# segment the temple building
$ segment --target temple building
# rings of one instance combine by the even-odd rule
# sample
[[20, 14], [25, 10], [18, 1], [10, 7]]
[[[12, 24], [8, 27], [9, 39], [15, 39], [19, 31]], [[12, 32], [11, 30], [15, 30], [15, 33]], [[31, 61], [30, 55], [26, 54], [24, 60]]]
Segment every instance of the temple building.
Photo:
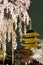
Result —
[[26, 48], [24, 49], [28, 49], [37, 47], [39, 44], [38, 45], [39, 39], [36, 37], [40, 35], [40, 34], [36, 32], [33, 30], [32, 31], [31, 20], [30, 23], [30, 29], [25, 33], [27, 34], [23, 34], [22, 41], [24, 42], [20, 44]]

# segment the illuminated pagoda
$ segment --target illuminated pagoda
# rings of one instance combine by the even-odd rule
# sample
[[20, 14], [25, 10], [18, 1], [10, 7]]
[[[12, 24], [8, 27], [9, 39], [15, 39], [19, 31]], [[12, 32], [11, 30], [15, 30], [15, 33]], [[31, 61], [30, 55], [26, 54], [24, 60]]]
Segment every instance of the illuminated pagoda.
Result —
[[25, 49], [29, 49], [33, 48], [38, 47], [39, 38], [38, 40], [37, 36], [41, 35], [33, 30], [32, 31], [31, 19], [30, 21], [29, 25], [30, 23], [30, 29], [25, 33], [27, 34], [23, 34], [23, 38], [22, 39], [23, 43], [21, 44], [24, 48], [25, 46]]

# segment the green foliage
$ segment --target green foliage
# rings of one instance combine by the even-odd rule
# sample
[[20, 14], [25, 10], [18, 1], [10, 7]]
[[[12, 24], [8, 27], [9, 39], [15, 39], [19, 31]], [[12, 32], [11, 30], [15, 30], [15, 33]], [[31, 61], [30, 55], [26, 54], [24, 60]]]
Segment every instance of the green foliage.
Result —
[[0, 55], [3, 54], [3, 50], [1, 48], [0, 51]]

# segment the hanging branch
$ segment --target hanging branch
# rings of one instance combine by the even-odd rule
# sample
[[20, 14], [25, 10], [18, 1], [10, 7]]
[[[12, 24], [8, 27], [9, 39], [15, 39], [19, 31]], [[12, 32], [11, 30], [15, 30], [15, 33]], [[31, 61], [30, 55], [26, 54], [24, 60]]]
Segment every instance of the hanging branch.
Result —
[[[2, 41], [2, 45], [3, 45], [3, 50], [6, 51], [6, 33], [8, 31], [8, 41], [10, 41], [11, 35], [10, 35], [12, 33], [12, 29], [14, 28], [12, 27], [12, 21], [8, 21], [11, 20], [13, 18], [14, 21], [15, 23], [15, 30], [17, 29], [17, 18], [18, 18], [18, 16], [20, 16], [21, 12], [23, 13], [24, 18], [23, 19], [25, 25], [27, 21], [29, 22], [29, 17], [27, 12], [27, 9], [29, 9], [29, 6], [30, 6], [30, 0], [16, 0], [16, 1], [14, 0], [9, 2], [9, 3], [8, 0], [3, 0], [3, 4], [1, 4], [2, 1], [0, 1], [0, 10], [1, 12], [0, 12], [0, 31], [3, 34], [1, 35], [2, 38], [1, 41]], [[15, 45], [16, 48], [17, 44], [15, 45], [16, 42], [16, 32], [15, 35], [14, 35], [15, 37], [12, 38], [14, 39], [13, 44]], [[19, 26], [20, 27], [20, 30], [19, 31], [20, 31], [20, 36], [22, 36], [22, 30], [21, 29], [22, 27], [21, 27], [21, 20], [19, 24], [20, 26]], [[26, 26], [25, 26], [25, 32], [26, 32]], [[6, 9], [6, 12], [3, 11]], [[6, 29], [9, 29], [6, 31]], [[4, 24], [4, 23], [6, 23]], [[11, 24], [9, 25], [9, 24]], [[3, 28], [5, 28], [3, 29]], [[4, 20], [3, 20], [4, 19]], [[26, 19], [27, 19], [27, 20]], [[6, 22], [5, 22], [6, 21]], [[5, 27], [4, 27], [5, 26]], [[14, 31], [15, 32], [15, 31]], [[12, 46], [13, 47], [13, 46]], [[13, 50], [13, 49], [12, 50]]]

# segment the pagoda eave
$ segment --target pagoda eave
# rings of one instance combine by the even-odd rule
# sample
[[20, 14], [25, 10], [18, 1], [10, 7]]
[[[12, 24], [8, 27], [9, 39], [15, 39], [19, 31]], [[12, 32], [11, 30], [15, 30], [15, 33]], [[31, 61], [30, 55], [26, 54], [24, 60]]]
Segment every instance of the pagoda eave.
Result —
[[36, 32], [32, 33], [27, 33], [22, 35], [25, 37], [28, 37], [37, 36], [35, 37], [40, 36], [40, 34]]
[[33, 38], [29, 39], [22, 39], [23, 41], [31, 43], [32, 42], [38, 42], [39, 39], [37, 38]]
[[23, 46], [27, 48], [37, 47], [39, 45], [36, 43], [34, 44], [20, 44]]

